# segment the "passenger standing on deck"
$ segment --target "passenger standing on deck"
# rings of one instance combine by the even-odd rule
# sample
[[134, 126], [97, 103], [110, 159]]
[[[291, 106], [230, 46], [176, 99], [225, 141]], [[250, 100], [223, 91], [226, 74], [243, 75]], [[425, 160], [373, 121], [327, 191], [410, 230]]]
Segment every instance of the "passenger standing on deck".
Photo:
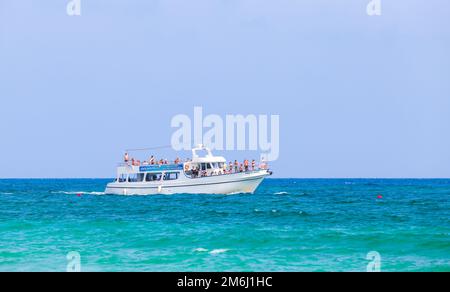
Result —
[[256, 163], [254, 159], [252, 161], [252, 169], [254, 172], [256, 165]]
[[243, 172], [244, 168], [243, 169], [243, 164], [240, 164], [239, 171], [239, 172]]
[[125, 153], [124, 158], [124, 162], [127, 163], [129, 162], [129, 158], [128, 153]]
[[196, 167], [195, 170], [194, 174], [196, 178], [199, 177], [200, 171], [198, 167]]
[[235, 172], [237, 173], [239, 169], [239, 164], [237, 160], [235, 160], [234, 164], [235, 168]]
[[155, 163], [155, 159], [153, 155], [152, 155], [149, 160], [149, 164], [152, 165], [156, 164]]
[[246, 158], [244, 161], [245, 172], [246, 170], [246, 173], [249, 169], [249, 162]]
[[266, 163], [265, 159], [262, 159], [260, 165], [260, 169], [267, 169], [268, 168], [268, 164]]
[[229, 167], [229, 172], [231, 175], [233, 168], [233, 164], [230, 160], [228, 167]]

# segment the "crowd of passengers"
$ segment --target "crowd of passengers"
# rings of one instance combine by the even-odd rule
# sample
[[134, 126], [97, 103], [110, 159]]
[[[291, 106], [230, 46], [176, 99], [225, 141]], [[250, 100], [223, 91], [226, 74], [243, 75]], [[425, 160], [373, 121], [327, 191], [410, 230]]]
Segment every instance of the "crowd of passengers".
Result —
[[[253, 171], [258, 169], [256, 163], [255, 159], [250, 162], [250, 161], [246, 159], [241, 163], [236, 160], [234, 162], [224, 163], [219, 166], [219, 169], [212, 170], [209, 174], [211, 176], [216, 175], [229, 174], [243, 172]], [[199, 177], [204, 177], [208, 176], [208, 172], [205, 169], [201, 170], [199, 166], [193, 167], [189, 169], [188, 163], [185, 167], [185, 172], [189, 175], [194, 178]], [[266, 168], [265, 164], [260, 164], [259, 169], [263, 169]]]
[[[267, 168], [267, 164], [261, 163], [258, 168], [254, 159], [250, 162], [249, 160], [245, 159], [242, 163], [235, 160], [234, 163], [230, 161], [229, 163], [223, 163], [218, 171], [211, 171], [209, 175], [216, 175], [227, 174], [252, 171], [259, 169], [263, 169]], [[128, 165], [136, 166], [147, 165], [166, 165], [171, 163], [166, 159], [157, 159], [152, 155], [148, 161], [141, 162], [140, 160], [136, 160], [133, 158], [130, 159], [128, 153], [125, 153], [124, 158], [124, 162]], [[193, 167], [189, 167], [189, 164], [185, 164], [185, 172], [193, 177], [203, 177], [208, 176], [208, 172], [205, 169], [201, 170], [199, 166]], [[174, 164], [178, 164], [183, 162], [177, 157], [173, 162]], [[185, 162], [191, 162], [187, 158]]]
[[[149, 159], [148, 161], [144, 161], [142, 162], [139, 160], [132, 158], [130, 160], [128, 153], [125, 153], [124, 158], [124, 163], [127, 163], [125, 164], [133, 166], [150, 165], [165, 165], [170, 164], [168, 160], [166, 159], [162, 159], [158, 160], [152, 155]], [[179, 158], [176, 158], [173, 162], [174, 164], [178, 164], [182, 162]]]

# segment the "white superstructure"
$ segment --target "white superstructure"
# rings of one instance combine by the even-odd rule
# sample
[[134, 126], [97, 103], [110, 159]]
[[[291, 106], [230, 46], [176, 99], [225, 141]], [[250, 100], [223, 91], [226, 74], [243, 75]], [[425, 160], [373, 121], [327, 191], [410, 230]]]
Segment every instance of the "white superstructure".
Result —
[[[117, 169], [117, 175], [115, 181], [108, 184], [105, 191], [108, 194], [133, 195], [170, 194], [182, 193], [193, 194], [221, 194], [244, 193], [253, 193], [266, 176], [273, 174], [263, 166], [258, 168], [248, 167], [248, 170], [240, 170], [228, 171], [228, 167], [224, 168], [226, 162], [225, 158], [218, 156], [214, 156], [209, 149], [200, 145], [192, 150], [192, 160], [183, 163], [161, 164], [131, 165], [127, 163], [121, 164]], [[207, 153], [203, 156], [198, 155], [202, 151]]]

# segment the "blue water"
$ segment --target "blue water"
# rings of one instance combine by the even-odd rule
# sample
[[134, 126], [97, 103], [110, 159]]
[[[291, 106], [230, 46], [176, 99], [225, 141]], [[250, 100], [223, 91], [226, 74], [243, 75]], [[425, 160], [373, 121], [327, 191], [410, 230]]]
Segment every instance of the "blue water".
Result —
[[450, 180], [327, 180], [267, 179], [254, 195], [168, 195], [146, 196], [110, 196], [102, 193], [108, 180], [0, 180], [0, 271], [66, 271], [68, 252], [75, 251], [81, 255], [81, 271], [365, 271], [369, 261], [365, 258], [370, 251], [379, 252], [382, 271], [450, 271]]

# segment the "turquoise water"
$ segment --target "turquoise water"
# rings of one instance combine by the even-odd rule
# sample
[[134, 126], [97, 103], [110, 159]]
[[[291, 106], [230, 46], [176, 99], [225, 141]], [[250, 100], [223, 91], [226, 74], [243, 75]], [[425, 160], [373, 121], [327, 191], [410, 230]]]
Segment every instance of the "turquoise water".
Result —
[[325, 180], [269, 179], [252, 195], [201, 195], [109, 196], [102, 193], [108, 180], [0, 180], [0, 271], [65, 271], [68, 263], [66, 254], [74, 250], [81, 255], [81, 271], [365, 271], [369, 262], [366, 258], [367, 252], [376, 251], [381, 255], [381, 271], [450, 271], [450, 180]]

